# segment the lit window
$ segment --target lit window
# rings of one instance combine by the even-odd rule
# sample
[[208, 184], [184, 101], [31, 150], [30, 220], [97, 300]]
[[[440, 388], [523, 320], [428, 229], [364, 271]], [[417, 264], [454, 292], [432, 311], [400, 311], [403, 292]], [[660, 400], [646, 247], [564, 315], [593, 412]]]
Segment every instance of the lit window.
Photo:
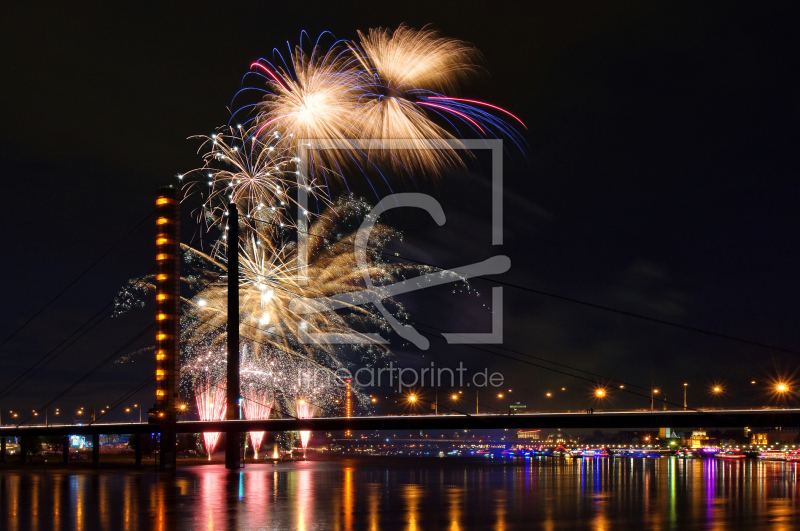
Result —
[[159, 197], [156, 202], [157, 205], [162, 205], [166, 204], [173, 203], [173, 200], [171, 198], [163, 197]]
[[169, 223], [169, 219], [165, 217], [159, 217], [161, 218], [157, 218], [156, 223], [157, 225], [161, 225]]

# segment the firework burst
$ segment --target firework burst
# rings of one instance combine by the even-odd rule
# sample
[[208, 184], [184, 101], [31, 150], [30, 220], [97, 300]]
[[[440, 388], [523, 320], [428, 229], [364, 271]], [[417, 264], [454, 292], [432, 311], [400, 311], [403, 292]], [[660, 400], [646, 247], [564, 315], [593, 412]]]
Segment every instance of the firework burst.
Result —
[[[272, 247], [267, 236], [253, 232], [242, 249], [240, 295], [241, 316], [240, 335], [258, 345], [266, 345], [288, 351], [299, 351], [307, 355], [318, 350], [332, 352], [331, 345], [307, 341], [314, 334], [335, 334], [342, 343], [363, 343], [369, 336], [357, 330], [374, 326], [389, 333], [390, 329], [380, 315], [364, 307], [351, 305], [345, 312], [317, 312], [305, 314], [291, 305], [292, 301], [323, 298], [365, 289], [363, 279], [365, 275], [373, 279], [372, 289], [379, 298], [386, 298], [379, 287], [403, 273], [420, 269], [391, 263], [382, 259], [381, 253], [387, 243], [400, 235], [383, 224], [376, 225], [369, 241], [368, 262], [365, 267], [359, 266], [354, 251], [356, 231], [343, 232], [349, 221], [366, 214], [370, 209], [368, 203], [349, 197], [340, 200], [310, 226], [309, 233], [308, 265], [305, 274], [301, 275], [297, 247], [293, 242], [278, 248]], [[195, 256], [222, 270], [216, 279], [192, 298], [183, 319], [183, 344], [202, 350], [223, 350], [226, 338], [225, 328], [227, 321], [227, 285], [223, 260], [192, 250]], [[371, 350], [378, 352], [382, 347], [376, 346]]]
[[[224, 419], [225, 409], [225, 380], [213, 384], [207, 377], [204, 381], [198, 382], [194, 389], [198, 412], [201, 420], [207, 421]], [[213, 452], [220, 436], [220, 432], [203, 432], [204, 445], [210, 461]]]
[[[317, 41], [308, 53], [299, 45], [274, 64], [262, 59], [252, 64], [248, 75], [261, 76], [260, 101], [236, 109], [228, 125], [203, 138], [204, 166], [188, 174], [186, 193], [200, 198], [199, 217], [221, 234], [206, 253], [185, 247], [185, 262], [194, 272], [184, 277], [196, 294], [182, 302], [182, 380], [186, 391], [195, 393], [202, 419], [218, 417], [227, 364], [227, 248], [235, 244], [241, 249], [240, 321], [242, 384], [247, 418], [266, 418], [273, 412], [297, 417], [309, 413], [297, 404], [307, 403], [315, 415], [334, 413], [337, 401], [343, 401], [345, 385], [334, 371], [346, 365], [341, 346], [329, 343], [335, 337], [368, 365], [388, 355], [387, 347], [370, 342], [375, 330], [388, 335], [393, 330], [386, 318], [371, 306], [345, 305], [337, 311], [304, 311], [306, 302], [364, 290], [391, 307], [401, 322], [406, 317], [402, 307], [391, 302], [383, 286], [430, 269], [390, 263], [383, 259], [384, 246], [399, 234], [384, 225], [376, 224], [368, 240], [367, 264], [356, 263], [356, 228], [372, 208], [365, 202], [351, 197], [331, 202], [333, 185], [340, 185], [351, 170], [366, 176], [372, 168], [381, 172], [386, 165], [410, 175], [419, 173], [435, 175], [462, 162], [467, 151], [460, 149], [461, 128], [483, 136], [505, 136], [519, 143], [515, 130], [493, 112], [522, 123], [516, 116], [493, 104], [455, 96], [457, 90], [477, 71], [478, 52], [466, 42], [445, 38], [427, 27], [419, 31], [403, 26], [393, 31], [381, 28], [358, 34], [358, 42], [337, 41], [327, 49]], [[233, 202], [241, 212], [242, 240], [227, 242], [227, 208]], [[293, 215], [301, 187], [319, 204], [317, 214], [302, 210]], [[132, 286], [118, 298], [121, 311], [138, 305], [138, 286]], [[295, 236], [307, 225], [309, 246], [305, 261], [301, 258]], [[338, 149], [327, 149], [313, 144], [314, 139], [333, 140]], [[213, 450], [218, 434], [203, 434], [208, 451]], [[256, 452], [264, 433], [250, 434]], [[233, 126], [244, 110], [255, 113]], [[312, 339], [325, 335], [325, 342]]]

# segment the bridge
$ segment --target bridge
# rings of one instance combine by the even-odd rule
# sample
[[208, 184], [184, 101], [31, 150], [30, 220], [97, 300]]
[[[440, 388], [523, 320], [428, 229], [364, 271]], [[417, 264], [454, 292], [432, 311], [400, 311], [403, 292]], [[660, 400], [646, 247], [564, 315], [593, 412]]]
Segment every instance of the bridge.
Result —
[[[168, 428], [172, 433], [190, 433], [209, 432], [242, 433], [250, 431], [267, 431], [278, 432], [303, 430], [318, 431], [370, 430], [528, 429], [547, 428], [580, 429], [691, 427], [800, 426], [800, 408], [786, 409], [730, 409], [671, 411], [628, 411], [556, 412], [520, 414], [430, 415], [368, 416], [358, 417], [328, 417], [304, 419], [227, 420], [215, 421], [181, 421]], [[138, 434], [161, 433], [164, 429], [161, 423], [94, 423], [83, 425], [66, 424], [45, 426], [29, 425], [0, 427], [0, 436], [27, 436]]]

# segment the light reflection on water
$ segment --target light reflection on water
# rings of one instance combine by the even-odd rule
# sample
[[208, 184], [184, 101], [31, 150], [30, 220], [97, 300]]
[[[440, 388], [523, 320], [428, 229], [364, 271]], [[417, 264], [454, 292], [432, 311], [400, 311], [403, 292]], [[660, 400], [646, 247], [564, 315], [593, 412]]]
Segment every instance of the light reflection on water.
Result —
[[800, 527], [799, 465], [792, 463], [748, 461], [683, 460], [673, 459], [576, 460], [482, 461], [441, 460], [413, 461], [352, 460], [255, 465], [230, 473], [220, 466], [185, 467], [173, 476], [146, 471], [59, 472], [5, 471], [0, 476], [0, 529], [12, 531], [43, 530], [83, 530], [190, 529], [205, 530], [294, 529], [305, 531], [320, 529], [498, 529], [616, 529], [634, 527], [641, 529], [733, 529], [740, 528], [795, 529]]

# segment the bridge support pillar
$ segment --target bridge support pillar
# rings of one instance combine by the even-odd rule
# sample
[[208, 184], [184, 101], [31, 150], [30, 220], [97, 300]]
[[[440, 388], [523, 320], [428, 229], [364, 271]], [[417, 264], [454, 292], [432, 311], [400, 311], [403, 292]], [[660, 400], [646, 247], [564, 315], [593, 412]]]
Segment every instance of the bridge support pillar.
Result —
[[6, 462], [6, 437], [0, 437], [0, 462]]
[[174, 430], [175, 425], [174, 420], [169, 424], [169, 420], [165, 425], [166, 430], [160, 434], [159, 468], [163, 470], [174, 470], [177, 465], [176, 438], [176, 433], [173, 431], [166, 431], [172, 426]]
[[92, 434], [92, 463], [94, 467], [99, 467], [100, 447], [100, 441], [99, 434]]
[[70, 442], [69, 435], [64, 435], [62, 441], [62, 464], [69, 464], [69, 456]]
[[27, 437], [23, 436], [19, 437], [20, 445], [20, 463], [25, 464], [27, 460], [27, 450], [28, 446], [27, 441]]
[[180, 394], [179, 386], [180, 382], [180, 265], [181, 261], [180, 232], [180, 202], [178, 198], [178, 190], [172, 186], [159, 188], [156, 201], [157, 218], [156, 253], [157, 272], [156, 279], [156, 318], [158, 324], [156, 338], [156, 404], [149, 412], [154, 416], [148, 421], [161, 425], [159, 451], [159, 468], [163, 470], [171, 470], [176, 468], [176, 424]]
[[142, 434], [134, 434], [135, 448], [135, 465], [137, 468], [141, 467], [142, 461]]

